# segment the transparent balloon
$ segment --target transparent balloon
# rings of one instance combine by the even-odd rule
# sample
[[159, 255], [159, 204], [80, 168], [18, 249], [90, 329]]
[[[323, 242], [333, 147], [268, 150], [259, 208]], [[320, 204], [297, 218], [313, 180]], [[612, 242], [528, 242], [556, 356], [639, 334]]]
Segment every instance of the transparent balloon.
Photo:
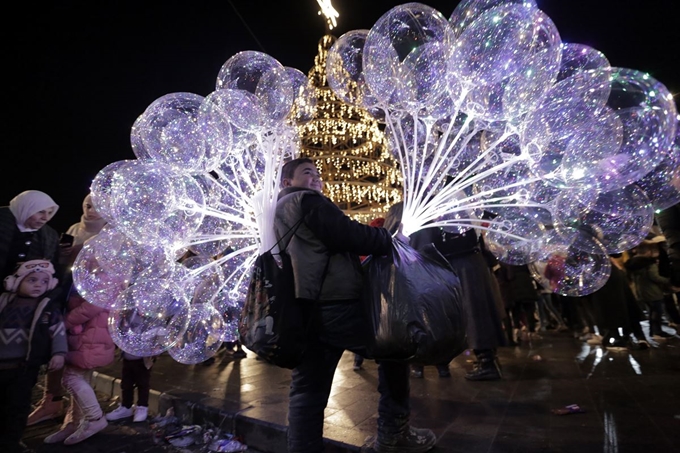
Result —
[[555, 210], [555, 218], [558, 223], [569, 227], [568, 231], [570, 235], [575, 228], [581, 235], [598, 238], [598, 242], [586, 241], [573, 243], [575, 247], [583, 246], [585, 251], [591, 253], [600, 253], [603, 246], [607, 254], [620, 253], [630, 249], [641, 242], [650, 230], [654, 219], [654, 212], [651, 202], [641, 189], [635, 185], [630, 185], [621, 189], [600, 193], [594, 198], [584, 197], [572, 192], [566, 192], [557, 198]]
[[96, 257], [96, 252], [97, 244], [91, 240], [89, 243], [85, 244], [77, 256], [72, 268], [72, 272], [74, 284], [80, 295], [90, 303], [97, 306], [108, 309], [112, 308], [119, 294], [127, 288], [129, 284], [122, 275], [106, 270], [99, 262]]
[[393, 109], [401, 109], [411, 112], [416, 112], [425, 108], [438, 98], [442, 89], [446, 88], [446, 79], [440, 76], [446, 72], [446, 65], [451, 53], [453, 38], [452, 31], [447, 21], [441, 13], [430, 7], [419, 3], [407, 3], [393, 8], [383, 15], [373, 26], [366, 37], [363, 50], [363, 68], [366, 82], [370, 91], [379, 101], [390, 103]]
[[183, 336], [188, 326], [189, 320], [189, 304], [183, 291], [172, 281], [161, 279], [138, 279], [135, 283], [120, 294], [109, 315], [109, 332], [115, 344], [128, 353], [140, 356], [151, 356], [160, 354], [176, 344]]
[[115, 172], [135, 160], [121, 160], [109, 164], [99, 171], [95, 177], [90, 187], [90, 192], [93, 203], [101, 217], [105, 219], [108, 223], [114, 223], [115, 221], [112, 211], [115, 203], [111, 201], [112, 186], [115, 179]]
[[222, 344], [222, 340], [225, 328], [222, 315], [210, 304], [199, 304], [190, 306], [189, 315], [189, 320], [187, 328], [182, 336], [167, 351], [170, 356], [177, 362], [190, 365], [200, 363], [213, 356]]
[[[600, 289], [607, 281], [611, 273], [611, 262], [605, 252], [604, 247], [600, 246], [601, 253], [595, 254], [585, 252], [580, 248], [574, 247], [572, 241], [565, 239], [560, 235], [550, 234], [544, 245], [542, 257], [529, 265], [532, 272], [536, 273], [539, 280], [547, 280], [550, 284], [551, 291], [564, 296], [577, 297], [588, 295]], [[597, 246], [598, 242], [595, 238], [586, 239], [581, 236], [580, 240], [592, 242], [593, 248]]]
[[456, 38], [460, 36], [465, 29], [481, 15], [488, 10], [502, 4], [512, 3], [533, 8], [537, 8], [536, 0], [462, 0], [456, 7], [450, 17], [449, 20]]
[[291, 79], [293, 87], [294, 97], [294, 108], [295, 120], [298, 124], [310, 121], [314, 116], [316, 112], [317, 100], [316, 90], [309, 80], [307, 76], [298, 69], [290, 67], [285, 67], [286, 72]]
[[190, 173], [210, 171], [220, 162], [222, 149], [229, 149], [231, 136], [222, 129], [213, 126], [211, 122], [199, 122], [199, 113], [204, 97], [191, 93], [170, 93], [159, 98], [149, 105], [135, 124], [133, 132], [150, 158], [165, 163], [176, 171]]
[[664, 210], [680, 202], [680, 186], [673, 183], [678, 179], [680, 168], [680, 136], [676, 130], [676, 137], [674, 145], [657, 167], [635, 183], [640, 188], [641, 188], [650, 200], [655, 210]]
[[217, 77], [216, 89], [230, 89], [241, 90], [255, 95], [259, 106], [263, 109], [264, 115], [263, 121], [267, 127], [272, 127], [281, 122], [288, 116], [293, 106], [294, 96], [292, 80], [287, 76], [285, 68], [274, 58], [262, 52], [250, 51], [246, 51], [238, 53], [227, 60], [221, 68]]

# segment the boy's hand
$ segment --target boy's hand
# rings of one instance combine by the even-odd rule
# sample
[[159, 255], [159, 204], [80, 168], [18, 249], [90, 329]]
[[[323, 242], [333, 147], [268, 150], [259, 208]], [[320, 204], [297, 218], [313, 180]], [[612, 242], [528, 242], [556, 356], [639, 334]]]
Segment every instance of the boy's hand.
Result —
[[51, 359], [48, 365], [48, 370], [51, 371], [61, 369], [64, 365], [65, 361], [65, 357], [62, 355], [56, 355], [51, 358]]

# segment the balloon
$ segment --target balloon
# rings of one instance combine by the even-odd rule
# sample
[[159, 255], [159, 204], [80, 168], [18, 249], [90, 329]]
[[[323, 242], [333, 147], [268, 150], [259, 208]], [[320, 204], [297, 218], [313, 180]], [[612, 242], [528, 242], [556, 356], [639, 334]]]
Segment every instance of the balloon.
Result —
[[456, 7], [449, 19], [455, 37], [458, 38], [467, 27], [486, 11], [502, 4], [507, 4], [512, 3], [533, 8], [537, 8], [536, 0], [462, 0]]
[[285, 67], [286, 72], [291, 79], [293, 87], [295, 112], [295, 119], [297, 123], [309, 122], [314, 116], [316, 112], [317, 99], [316, 90], [307, 77], [300, 70], [290, 67]]
[[328, 52], [326, 64], [326, 74], [329, 86], [335, 95], [348, 104], [369, 108], [375, 106], [378, 101], [367, 86], [363, 70], [363, 53], [368, 30], [354, 30], [344, 34], [333, 43]]
[[[541, 10], [529, 10], [532, 14], [528, 20], [534, 25], [531, 30], [527, 24], [521, 25], [525, 33], [531, 33], [531, 42], [526, 44], [518, 43], [520, 48], [525, 47], [521, 52], [521, 60], [514, 63], [514, 72], [507, 73], [505, 77], [499, 80], [491, 80], [487, 83], [481, 83], [477, 80], [462, 104], [462, 110], [484, 120], [507, 120], [519, 117], [532, 110], [540, 103], [558, 75], [561, 55], [561, 40], [555, 24]], [[502, 55], [505, 61], [512, 61], [514, 55]], [[521, 11], [527, 11], [527, 7], [522, 7]], [[460, 78], [465, 81], [464, 73]], [[525, 38], [521, 34], [520, 39]], [[513, 53], [518, 51], [514, 48]]]
[[[589, 253], [600, 253], [603, 246], [608, 254], [619, 253], [631, 249], [642, 241], [650, 230], [654, 219], [654, 210], [648, 198], [640, 188], [634, 185], [630, 185], [621, 189], [600, 193], [592, 200], [567, 191], [557, 198], [555, 208], [555, 218], [558, 223], [568, 227], [569, 235], [574, 229], [587, 237], [594, 237], [598, 239], [597, 243], [590, 241], [577, 242], [572, 245], [576, 247], [583, 247], [582, 250]], [[556, 229], [560, 234], [560, 227]]]
[[676, 129], [676, 137], [674, 145], [664, 158], [655, 169], [634, 183], [643, 190], [652, 203], [654, 209], [658, 211], [666, 209], [680, 202], [680, 185], [673, 183], [680, 180], [680, 135]]
[[150, 104], [134, 125], [133, 133], [141, 144], [136, 147], [144, 150], [150, 158], [165, 163], [177, 172], [191, 173], [212, 171], [222, 158], [221, 153], [230, 146], [231, 136], [222, 129], [214, 127], [212, 123], [199, 121], [199, 110], [204, 100], [201, 96], [190, 93], [171, 93], [161, 97]]
[[130, 281], [126, 281], [124, 276], [106, 270], [99, 262], [96, 257], [96, 253], [97, 243], [91, 241], [85, 244], [77, 256], [72, 268], [73, 280], [78, 293], [91, 304], [108, 309], [112, 307], [118, 295], [128, 287]]
[[187, 328], [182, 336], [167, 350], [169, 355], [175, 360], [180, 363], [187, 364], [195, 364], [200, 363], [213, 356], [222, 344], [222, 339], [225, 327], [222, 316], [211, 304], [198, 304], [190, 306], [189, 315], [189, 320]]
[[151, 356], [160, 354], [176, 344], [182, 337], [187, 329], [189, 322], [189, 304], [182, 290], [173, 282], [169, 280], [148, 278], [150, 279], [139, 279], [119, 295], [109, 314], [109, 332], [115, 344], [128, 353], [140, 356]]
[[[538, 274], [539, 279], [547, 279], [550, 283], [552, 291], [565, 296], [578, 297], [590, 294], [604, 286], [611, 273], [611, 263], [603, 247], [599, 249], [601, 253], [593, 254], [582, 251], [583, 246], [578, 248], [573, 246], [574, 241], [566, 239], [562, 236], [553, 233], [549, 235], [543, 246], [542, 257], [529, 265], [531, 271]], [[592, 243], [592, 248], [596, 248], [598, 243], [597, 239], [580, 237], [580, 241]]]
[[98, 213], [109, 223], [115, 222], [112, 212], [113, 206], [111, 198], [112, 185], [115, 178], [115, 172], [134, 160], [121, 160], [109, 164], [99, 171], [93, 180], [90, 190], [92, 201]]
[[228, 89], [241, 90], [255, 96], [258, 104], [264, 112], [263, 120], [266, 128], [271, 128], [285, 119], [291, 111], [294, 99], [293, 84], [284, 67], [274, 58], [264, 53], [253, 51], [245, 51], [238, 53], [227, 60], [221, 68], [217, 77], [216, 90], [228, 88]]
[[393, 108], [416, 112], [427, 107], [438, 98], [440, 91], [446, 87], [446, 79], [440, 76], [446, 72], [446, 64], [450, 57], [453, 39], [452, 31], [443, 15], [432, 8], [418, 3], [410, 3], [393, 8], [382, 16], [373, 26], [366, 37], [364, 46], [363, 63], [365, 79], [371, 93], [380, 101], [390, 103]]

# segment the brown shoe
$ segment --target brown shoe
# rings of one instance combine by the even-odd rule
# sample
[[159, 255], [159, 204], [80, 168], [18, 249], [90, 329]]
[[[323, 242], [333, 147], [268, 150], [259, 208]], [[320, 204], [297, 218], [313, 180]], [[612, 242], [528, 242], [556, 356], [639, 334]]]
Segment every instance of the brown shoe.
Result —
[[28, 417], [27, 422], [27, 426], [31, 426], [47, 420], [55, 419], [64, 415], [64, 400], [53, 401], [53, 396], [47, 393], [44, 398], [40, 401], [35, 409]]

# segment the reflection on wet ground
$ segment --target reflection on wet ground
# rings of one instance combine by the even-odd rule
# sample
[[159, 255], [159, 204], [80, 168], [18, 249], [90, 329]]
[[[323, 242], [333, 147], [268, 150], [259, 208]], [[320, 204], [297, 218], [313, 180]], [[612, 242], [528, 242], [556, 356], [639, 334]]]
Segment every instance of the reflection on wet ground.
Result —
[[[424, 379], [411, 378], [412, 408], [412, 425], [433, 429], [439, 438], [435, 452], [558, 452], [573, 453], [590, 452], [607, 453], [680, 451], [680, 421], [674, 417], [680, 413], [680, 338], [671, 339], [647, 350], [608, 349], [580, 341], [567, 332], [548, 331], [525, 345], [498, 349], [505, 379], [497, 381], [469, 382], [462, 377], [472, 366], [474, 355], [464, 352], [451, 363], [451, 378], [440, 378], [435, 367], [425, 367]], [[290, 372], [261, 362], [249, 352], [249, 358], [237, 360], [228, 355], [219, 357], [212, 366], [181, 365], [162, 355], [153, 369], [152, 386], [158, 391], [191, 401], [197, 406], [203, 405], [234, 413], [269, 426], [279, 426], [285, 438], [285, 430]], [[365, 438], [375, 433], [377, 413], [377, 370], [374, 362], [366, 361], [362, 370], [352, 371], [352, 355], [346, 352], [335, 376], [333, 392], [326, 413], [325, 435], [337, 445], [331, 451], [358, 451]], [[573, 411], [565, 415], [556, 415], [553, 410], [576, 404], [583, 412]], [[104, 372], [119, 376], [119, 365], [115, 364]]]

